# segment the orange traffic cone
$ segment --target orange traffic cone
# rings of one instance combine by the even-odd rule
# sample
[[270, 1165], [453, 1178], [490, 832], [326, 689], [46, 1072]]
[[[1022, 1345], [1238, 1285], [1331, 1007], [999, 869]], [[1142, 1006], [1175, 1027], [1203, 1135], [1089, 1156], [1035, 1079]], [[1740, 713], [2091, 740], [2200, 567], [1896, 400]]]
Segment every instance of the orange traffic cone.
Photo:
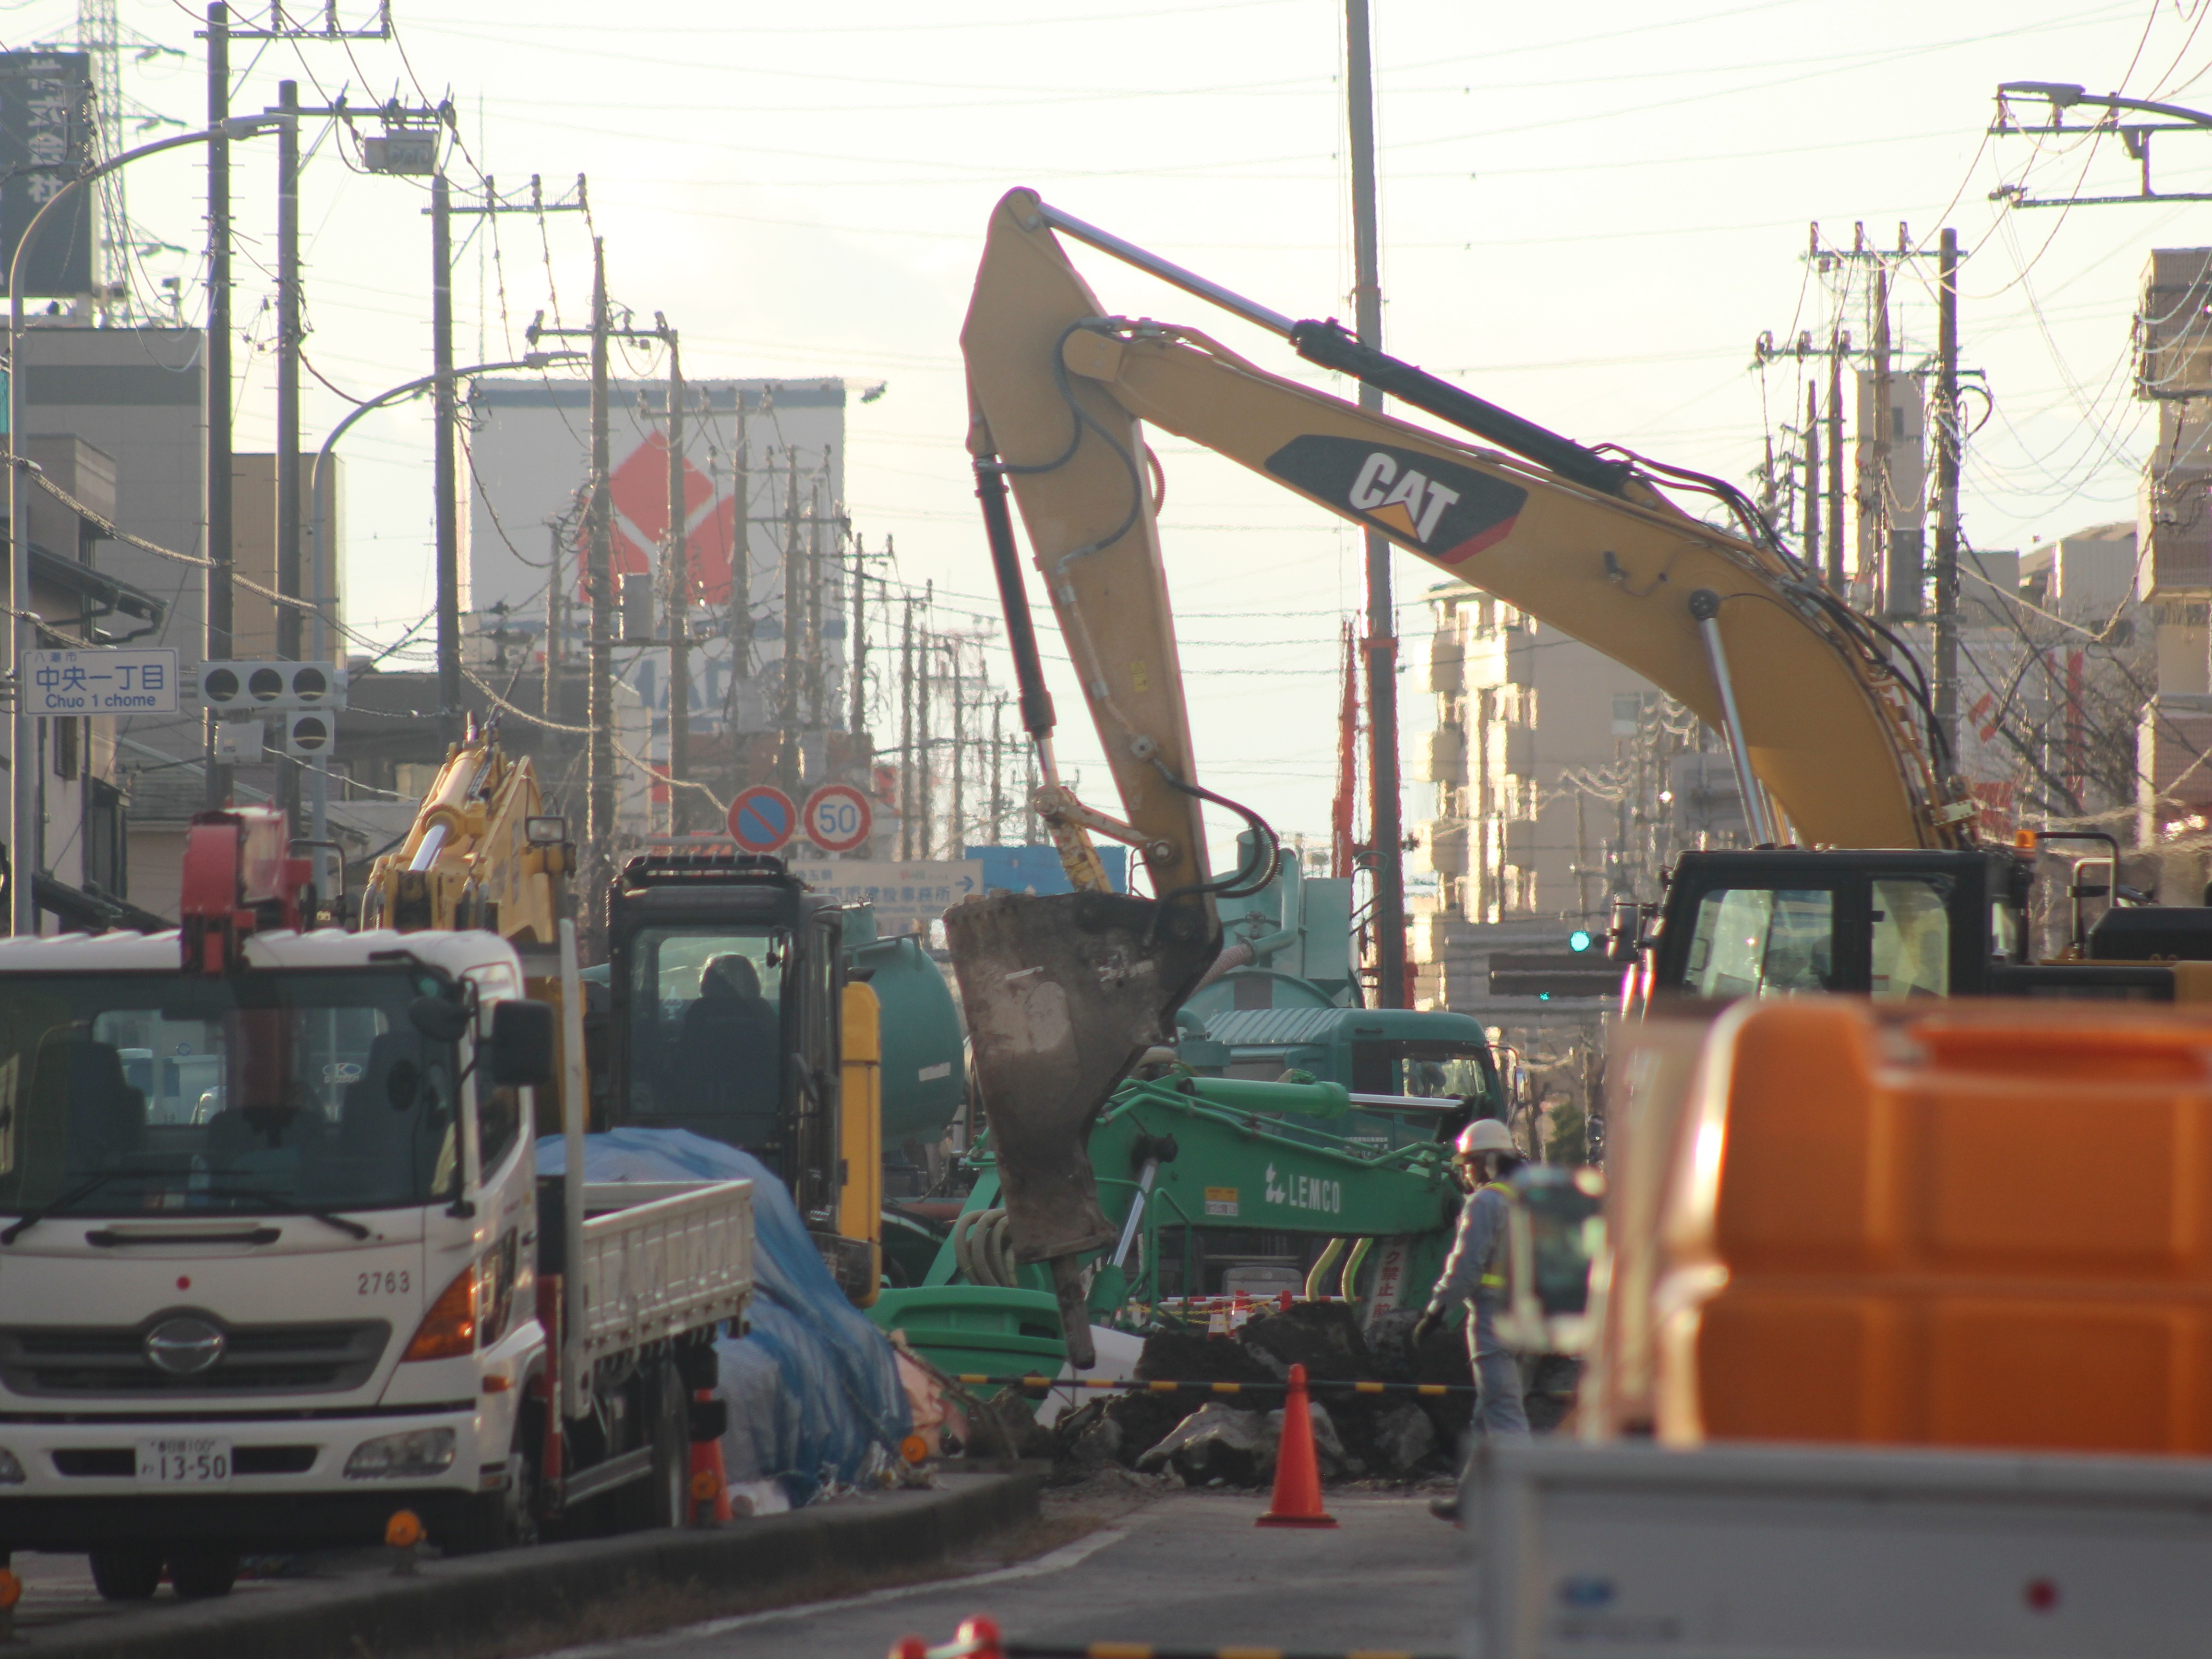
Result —
[[1261, 1527], [1335, 1528], [1339, 1522], [1323, 1510], [1304, 1366], [1291, 1365], [1271, 1509], [1255, 1523]]
[[[726, 1466], [720, 1438], [690, 1442], [689, 1486], [694, 1525], [725, 1524], [732, 1521], [733, 1514], [727, 1486]], [[715, 1399], [713, 1389], [700, 1389], [694, 1397], [702, 1402]]]

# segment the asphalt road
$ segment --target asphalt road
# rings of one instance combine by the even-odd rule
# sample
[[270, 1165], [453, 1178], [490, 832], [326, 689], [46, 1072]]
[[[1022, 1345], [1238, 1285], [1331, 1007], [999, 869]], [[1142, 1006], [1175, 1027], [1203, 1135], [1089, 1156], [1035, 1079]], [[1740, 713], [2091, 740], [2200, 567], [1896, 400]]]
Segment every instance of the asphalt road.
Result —
[[[23, 1632], [118, 1616], [178, 1601], [173, 1590], [165, 1583], [151, 1603], [117, 1603], [102, 1600], [93, 1584], [88, 1558], [82, 1554], [53, 1554], [17, 1551], [10, 1565], [23, 1583], [23, 1595], [15, 1612], [15, 1626]], [[235, 1603], [312, 1593], [314, 1584], [332, 1580], [390, 1573], [390, 1559], [380, 1549], [325, 1552], [301, 1558], [256, 1558], [228, 1599]]]
[[1337, 1530], [1256, 1528], [1261, 1496], [1173, 1493], [1034, 1560], [954, 1581], [872, 1592], [847, 1600], [728, 1618], [648, 1637], [571, 1649], [556, 1659], [881, 1659], [901, 1636], [917, 1633], [933, 1644], [950, 1640], [961, 1620], [977, 1613], [995, 1617], [1006, 1637], [1073, 1644], [1111, 1640], [1180, 1647], [1272, 1646], [1312, 1651], [1394, 1649], [1431, 1655], [1455, 1652], [1464, 1591], [1465, 1535], [1427, 1514], [1425, 1499], [1329, 1497]]

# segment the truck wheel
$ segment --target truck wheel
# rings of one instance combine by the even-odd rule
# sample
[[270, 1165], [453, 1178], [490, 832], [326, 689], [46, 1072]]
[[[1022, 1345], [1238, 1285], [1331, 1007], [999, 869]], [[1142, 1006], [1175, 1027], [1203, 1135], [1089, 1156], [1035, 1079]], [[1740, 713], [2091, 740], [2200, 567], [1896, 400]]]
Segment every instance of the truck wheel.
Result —
[[186, 1599], [212, 1599], [229, 1595], [234, 1584], [241, 1561], [238, 1553], [215, 1549], [173, 1550], [169, 1556], [169, 1575], [179, 1596]]
[[471, 1494], [462, 1501], [458, 1519], [452, 1525], [440, 1528], [436, 1540], [444, 1553], [453, 1556], [477, 1554], [538, 1542], [537, 1468], [527, 1449], [538, 1443], [542, 1419], [537, 1412], [527, 1409], [520, 1413], [506, 1463], [507, 1482], [503, 1491]]
[[114, 1547], [90, 1552], [90, 1567], [95, 1588], [104, 1599], [118, 1601], [143, 1601], [155, 1595], [162, 1575], [163, 1559], [158, 1550], [142, 1547]]
[[507, 1487], [504, 1491], [471, 1494], [462, 1502], [458, 1520], [441, 1530], [438, 1540], [444, 1553], [450, 1556], [471, 1555], [518, 1547], [536, 1541], [535, 1484], [528, 1460], [519, 1449], [508, 1455]]

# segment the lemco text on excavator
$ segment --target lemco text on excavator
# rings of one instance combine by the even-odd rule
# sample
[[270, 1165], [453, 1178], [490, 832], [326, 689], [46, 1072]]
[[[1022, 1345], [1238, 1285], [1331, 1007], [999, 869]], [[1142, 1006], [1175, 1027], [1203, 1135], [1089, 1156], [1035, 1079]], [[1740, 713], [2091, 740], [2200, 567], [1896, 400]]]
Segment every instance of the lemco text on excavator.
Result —
[[[1806, 990], [2197, 1000], [2212, 989], [2212, 909], [2113, 909], [2064, 961], [2035, 962], [2027, 942], [2034, 850], [1983, 840], [1972, 794], [1953, 769], [1923, 675], [1905, 641], [1828, 590], [1741, 492], [1723, 480], [1561, 436], [1359, 342], [1334, 321], [1294, 320], [1016, 189], [996, 205], [963, 333], [977, 488], [1042, 784], [1036, 800], [1078, 890], [1054, 897], [996, 895], [957, 907], [946, 918], [1015, 1261], [1048, 1267], [1076, 1363], [1088, 1352], [1085, 1291], [1128, 1247], [1100, 1203], [1095, 1137], [1130, 1115], [1115, 1091], [1171, 1032], [1174, 1014], [1218, 953], [1218, 902], [1267, 880], [1273, 838], [1255, 818], [1241, 868], [1209, 875], [1200, 813], [1207, 802], [1253, 816], [1203, 787], [1195, 773], [1157, 520], [1159, 472], [1143, 437], [1146, 422], [1213, 450], [1629, 665], [1725, 735], [1755, 849], [1682, 855], [1661, 912], [1617, 915], [1613, 948], [1636, 963], [1635, 1000]], [[1109, 313], [1068, 259], [1063, 237], [1111, 255], [1286, 340], [1305, 362], [1348, 374], [1480, 441], [1445, 435], [1270, 374], [1196, 328]], [[1010, 488], [1125, 810], [1118, 819], [1075, 798], [1053, 763], [1054, 708], [1043, 680], [1007, 495]], [[1090, 843], [1096, 834], [1128, 843], [1152, 882], [1152, 898], [1110, 895]], [[1726, 526], [1692, 516], [1672, 495], [1705, 495]], [[1297, 1103], [1241, 1104], [1253, 1125]]]

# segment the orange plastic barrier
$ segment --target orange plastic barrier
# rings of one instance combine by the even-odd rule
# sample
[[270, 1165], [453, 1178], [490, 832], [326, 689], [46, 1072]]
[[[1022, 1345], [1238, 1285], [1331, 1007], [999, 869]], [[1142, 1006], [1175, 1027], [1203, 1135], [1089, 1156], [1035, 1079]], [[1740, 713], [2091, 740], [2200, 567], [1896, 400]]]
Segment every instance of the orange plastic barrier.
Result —
[[1720, 1022], [1684, 1127], [1667, 1231], [1673, 1270], [1661, 1291], [1659, 1433], [1670, 1442], [1743, 1438], [2154, 1453], [2212, 1454], [2212, 1018], [2179, 1008], [2017, 1000], [1933, 1003], [1926, 1011], [1821, 997], [1739, 1006]]

